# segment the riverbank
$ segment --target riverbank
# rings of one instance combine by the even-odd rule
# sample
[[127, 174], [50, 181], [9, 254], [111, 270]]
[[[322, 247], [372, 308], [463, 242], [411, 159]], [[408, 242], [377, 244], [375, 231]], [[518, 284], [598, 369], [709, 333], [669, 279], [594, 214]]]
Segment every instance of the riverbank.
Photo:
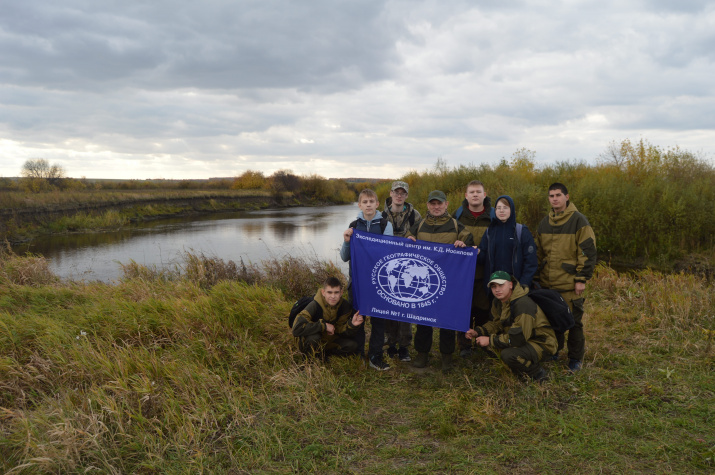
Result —
[[145, 191], [92, 191], [33, 194], [11, 192], [4, 195], [0, 212], [0, 238], [15, 244], [28, 241], [36, 235], [75, 232], [89, 232], [119, 229], [128, 223], [173, 217], [181, 217], [227, 211], [253, 210], [277, 207], [310, 206], [323, 203], [287, 192], [277, 193], [264, 190], [149, 190]]
[[714, 368], [715, 294], [712, 284], [694, 276], [657, 274], [649, 271], [622, 276], [600, 265], [588, 287], [585, 320], [587, 348], [584, 370], [574, 376], [566, 371], [564, 360], [547, 364], [553, 378], [543, 385], [520, 383], [504, 366], [480, 354], [457, 362], [456, 371], [443, 376], [436, 356], [425, 371], [395, 360], [390, 372], [373, 371], [356, 359], [332, 359], [327, 363], [305, 364], [293, 347], [285, 322], [294, 298], [314, 290], [326, 273], [337, 272], [328, 265], [297, 260], [267, 262], [264, 266], [232, 267], [227, 262], [195, 256], [180, 275], [131, 264], [118, 284], [61, 283], [45, 270], [42, 259], [4, 255], [0, 261], [0, 463], [3, 472], [32, 473], [101, 471], [111, 473], [219, 472], [322, 473], [605, 473], [711, 473], [715, 467]]

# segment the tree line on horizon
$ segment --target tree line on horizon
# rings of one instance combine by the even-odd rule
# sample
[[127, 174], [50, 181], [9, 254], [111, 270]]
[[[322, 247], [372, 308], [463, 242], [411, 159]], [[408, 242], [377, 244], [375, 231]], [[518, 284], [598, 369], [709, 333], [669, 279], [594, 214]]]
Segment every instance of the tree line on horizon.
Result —
[[563, 162], [537, 168], [534, 151], [521, 149], [494, 165], [462, 165], [451, 168], [440, 158], [431, 170], [421, 172], [411, 171], [401, 177], [358, 183], [312, 175], [300, 176], [289, 170], [279, 170], [269, 175], [257, 170], [247, 170], [233, 179], [201, 180], [121, 180], [104, 182], [67, 178], [63, 168], [42, 159], [28, 160], [23, 168], [23, 178], [18, 181], [0, 177], [0, 189], [38, 193], [50, 191], [174, 189], [228, 189], [269, 191], [278, 197], [297, 196], [321, 202], [352, 203], [363, 188], [375, 189], [383, 202], [389, 194], [391, 181], [399, 179], [409, 183], [409, 200], [422, 214], [426, 212], [426, 198], [431, 190], [440, 189], [448, 195], [451, 213], [462, 203], [466, 183], [476, 179], [484, 183], [489, 196], [494, 199], [503, 194], [511, 195], [516, 205], [517, 219], [533, 231], [549, 210], [547, 190], [550, 183], [561, 182], [568, 187], [571, 200], [588, 218], [596, 233], [600, 259], [607, 261], [613, 256], [663, 264], [691, 255], [700, 255], [711, 262], [715, 261], [715, 221], [711, 218], [715, 205], [715, 169], [709, 160], [677, 147], [663, 149], [642, 139], [636, 143], [626, 140], [611, 143], [594, 164], [583, 162]]

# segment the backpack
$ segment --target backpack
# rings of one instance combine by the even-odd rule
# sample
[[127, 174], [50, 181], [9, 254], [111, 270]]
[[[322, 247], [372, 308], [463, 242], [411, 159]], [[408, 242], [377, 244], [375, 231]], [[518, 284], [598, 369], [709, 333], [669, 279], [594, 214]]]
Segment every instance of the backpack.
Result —
[[[388, 221], [384, 216], [380, 220], [380, 226], [381, 234], [384, 234], [384, 231], [387, 225]], [[356, 228], [357, 223], [356, 219], [355, 221], [353, 221], [349, 224], [349, 228]]]
[[[314, 300], [314, 296], [304, 296], [297, 300], [293, 305], [290, 311], [288, 319], [289, 328], [292, 328], [295, 319], [300, 312], [307, 307], [308, 304]], [[318, 319], [322, 318], [322, 308], [318, 304], [318, 309], [319, 315], [317, 315]]]
[[553, 330], [559, 333], [563, 333], [573, 327], [575, 324], [574, 318], [570, 308], [558, 291], [551, 289], [539, 289], [535, 290], [530, 290], [527, 295], [540, 307], [546, 316]]

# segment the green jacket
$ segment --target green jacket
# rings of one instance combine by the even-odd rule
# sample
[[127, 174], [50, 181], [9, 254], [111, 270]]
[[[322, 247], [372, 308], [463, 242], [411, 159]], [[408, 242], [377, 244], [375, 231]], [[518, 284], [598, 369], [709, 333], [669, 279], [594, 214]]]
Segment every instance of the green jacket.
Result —
[[474, 328], [480, 336], [490, 336], [490, 346], [500, 350], [511, 347], [520, 347], [526, 344], [531, 345], [537, 353], [540, 360], [545, 354], [555, 354], [557, 350], [557, 339], [545, 314], [528, 295], [528, 288], [520, 285], [516, 282], [509, 302], [503, 303], [497, 299], [493, 300], [491, 310], [491, 320], [482, 326]]
[[415, 223], [419, 222], [421, 216], [419, 212], [415, 209], [411, 203], [405, 203], [402, 211], [395, 213], [391, 212], [392, 197], [387, 197], [382, 214], [382, 216], [392, 223], [393, 229], [393, 235], [404, 237], [409, 228]]
[[455, 241], [460, 240], [468, 246], [473, 246], [474, 242], [471, 234], [463, 225], [453, 218], [447, 213], [436, 218], [427, 212], [427, 216], [412, 226], [405, 235], [406, 238], [412, 236], [419, 240], [447, 244], [454, 244]]
[[575, 205], [569, 202], [564, 212], [556, 213], [552, 209], [548, 216], [541, 221], [534, 236], [537, 247], [537, 255], [539, 266], [535, 280], [539, 282], [542, 287], [563, 291], [573, 291], [576, 282], [586, 282], [592, 277], [597, 261], [597, 255], [595, 235], [586, 217], [578, 211]]
[[[340, 335], [353, 336], [359, 327], [355, 327], [352, 323], [352, 317], [354, 312], [352, 307], [343, 297], [335, 307], [329, 306], [325, 300], [320, 290], [318, 290], [313, 301], [308, 304], [296, 317], [292, 329], [293, 336], [298, 338], [318, 333], [323, 333], [322, 340], [326, 341], [330, 341]], [[326, 331], [326, 323], [334, 324], [335, 330], [334, 335], [328, 335]], [[322, 318], [316, 318], [318, 305], [322, 310]]]

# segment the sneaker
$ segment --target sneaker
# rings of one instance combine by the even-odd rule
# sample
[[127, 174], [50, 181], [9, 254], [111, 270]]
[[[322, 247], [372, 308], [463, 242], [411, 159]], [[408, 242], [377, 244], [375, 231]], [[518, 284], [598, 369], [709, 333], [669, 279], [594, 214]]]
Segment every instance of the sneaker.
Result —
[[400, 347], [398, 351], [398, 356], [400, 361], [406, 362], [410, 362], [411, 358], [407, 347]]
[[558, 351], [553, 355], [551, 356], [546, 358], [545, 361], [557, 361], [559, 358], [559, 353]]
[[387, 356], [391, 358], [398, 356], [398, 349], [394, 346], [389, 346], [387, 350]]
[[413, 366], [417, 368], [423, 368], [427, 367], [428, 363], [428, 353], [418, 353], [418, 354], [413, 363]]
[[390, 365], [383, 361], [382, 354], [378, 355], [374, 355], [369, 359], [369, 363], [371, 367], [379, 371], [385, 371], [390, 369]]
[[442, 354], [441, 357], [441, 368], [443, 373], [447, 373], [451, 371], [452, 370], [454, 366], [453, 361], [452, 354]]
[[575, 359], [570, 359], [568, 365], [569, 370], [573, 373], [580, 371], [582, 368], [582, 361]]
[[465, 358], [469, 358], [473, 353], [472, 349], [470, 348], [465, 348], [459, 351], [461, 352], [459, 353], [460, 357]]

